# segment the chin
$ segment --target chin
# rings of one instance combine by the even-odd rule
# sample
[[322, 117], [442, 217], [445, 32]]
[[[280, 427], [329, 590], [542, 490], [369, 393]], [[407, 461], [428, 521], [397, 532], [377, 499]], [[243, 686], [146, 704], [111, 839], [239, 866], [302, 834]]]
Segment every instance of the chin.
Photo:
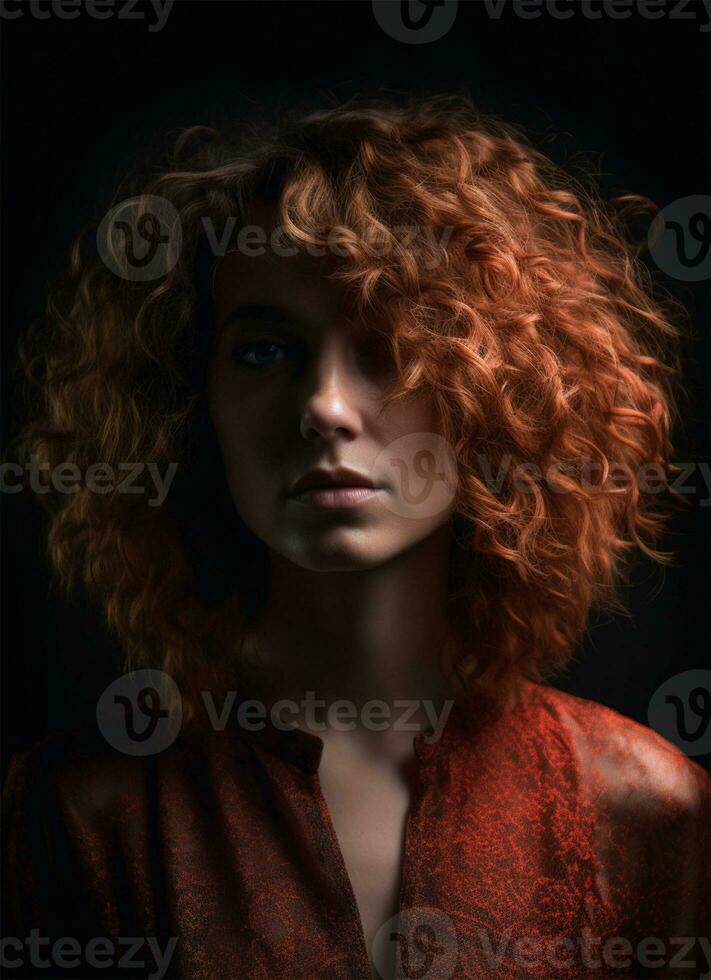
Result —
[[[374, 546], [374, 542], [346, 540], [341, 536], [341, 540], [317, 541], [311, 540], [302, 542], [303, 547], [285, 550], [279, 549], [284, 557], [298, 566], [312, 571], [329, 572], [356, 571], [376, 567], [386, 561], [390, 556]], [[362, 535], [363, 538], [370, 535]]]

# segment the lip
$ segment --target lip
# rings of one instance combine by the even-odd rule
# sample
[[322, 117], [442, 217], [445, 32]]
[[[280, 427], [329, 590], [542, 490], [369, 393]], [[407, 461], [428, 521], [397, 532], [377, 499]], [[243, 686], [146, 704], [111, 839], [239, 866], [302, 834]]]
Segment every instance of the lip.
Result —
[[325, 488], [332, 489], [353, 489], [358, 488], [377, 489], [370, 478], [358, 471], [343, 467], [339, 467], [332, 469], [318, 468], [311, 471], [296, 481], [290, 490], [290, 496], [296, 496], [305, 491]]
[[359, 507], [366, 504], [383, 492], [382, 488], [378, 488], [371, 486], [354, 486], [338, 485], [340, 486], [314, 487], [291, 495], [291, 499], [301, 504], [319, 509], [328, 510]]

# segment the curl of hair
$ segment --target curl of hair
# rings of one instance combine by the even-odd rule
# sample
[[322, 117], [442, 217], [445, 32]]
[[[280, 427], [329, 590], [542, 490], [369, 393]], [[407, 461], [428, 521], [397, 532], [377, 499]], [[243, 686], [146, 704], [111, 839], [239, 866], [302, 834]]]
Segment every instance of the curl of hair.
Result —
[[[453, 665], [469, 689], [500, 686], [517, 672], [537, 681], [560, 671], [569, 662], [593, 607], [625, 611], [618, 595], [635, 548], [664, 565], [671, 557], [653, 547], [670, 515], [660, 504], [672, 494], [671, 432], [678, 419], [682, 308], [668, 296], [661, 300], [625, 221], [655, 206], [635, 194], [604, 201], [591, 174], [572, 176], [554, 163], [517, 127], [478, 111], [467, 95], [392, 98], [365, 97], [316, 111], [292, 110], [273, 122], [212, 129], [200, 125], [182, 132], [157, 164], [137, 169], [117, 189], [112, 203], [149, 194], [175, 208], [183, 237], [177, 260], [162, 276], [143, 282], [119, 276], [102, 258], [98, 219], [77, 236], [65, 274], [49, 289], [45, 312], [20, 339], [20, 366], [32, 405], [15, 442], [16, 456], [24, 465], [34, 456], [49, 469], [71, 461], [85, 474], [97, 461], [120, 473], [128, 463], [150, 461], [162, 474], [177, 463], [177, 475], [165, 502], [156, 507], [144, 469], [141, 493], [51, 492], [38, 497], [49, 513], [48, 556], [67, 592], [81, 584], [102, 606], [126, 653], [126, 667], [158, 666], [175, 677], [183, 693], [186, 719], [196, 718], [197, 691], [229, 683], [247, 666], [249, 629], [265, 596], [264, 547], [245, 529], [230, 500], [203, 394], [213, 315], [214, 242], [242, 225], [253, 202], [272, 204], [291, 238], [299, 245], [337, 243], [342, 250], [331, 274], [353, 298], [361, 315], [383, 325], [399, 372], [386, 401], [419, 389], [430, 393], [460, 469], [452, 529], [450, 608], [457, 644]], [[413, 249], [400, 242], [397, 226], [429, 229]], [[652, 465], [665, 494], [644, 492], [641, 477]]]

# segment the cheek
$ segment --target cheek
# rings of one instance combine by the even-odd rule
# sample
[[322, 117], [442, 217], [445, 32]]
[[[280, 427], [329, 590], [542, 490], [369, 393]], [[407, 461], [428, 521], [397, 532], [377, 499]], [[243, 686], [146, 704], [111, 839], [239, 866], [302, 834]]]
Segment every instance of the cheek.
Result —
[[245, 458], [250, 457], [246, 450], [249, 440], [249, 435], [246, 425], [250, 417], [239, 404], [224, 372], [213, 367], [208, 375], [207, 400], [209, 413], [217, 438], [225, 470], [234, 493], [234, 479], [237, 472], [243, 469]]
[[259, 440], [257, 433], [247, 426], [242, 415], [231, 407], [221, 406], [212, 416], [227, 484], [234, 507], [243, 520], [254, 532], [258, 533], [259, 516], [271, 495], [271, 485], [261, 456], [255, 447]]
[[385, 440], [391, 441], [400, 437], [420, 432], [427, 433], [439, 433], [441, 429], [435, 408], [434, 402], [429, 394], [414, 394], [389, 406], [381, 415], [382, 432]]
[[285, 401], [279, 384], [263, 375], [252, 375], [235, 370], [227, 361], [226, 356], [214, 359], [209, 371], [207, 381], [207, 398], [210, 414], [217, 432], [230, 433], [238, 429], [240, 442], [247, 445], [264, 446], [278, 442], [280, 433], [286, 428], [287, 421]]
[[207, 394], [208, 408], [219, 446], [225, 471], [235, 503], [240, 507], [252, 507], [261, 500], [267, 500], [267, 491], [274, 483], [279, 471], [281, 433], [283, 428], [274, 412], [254, 404], [254, 399], [236, 390], [233, 379], [218, 371], [211, 378]]
[[226, 473], [234, 490], [236, 485], [251, 481], [260, 468], [259, 462], [261, 457], [259, 452], [260, 434], [256, 427], [258, 423], [252, 418], [247, 418], [234, 406], [221, 405], [211, 413]]
[[447, 522], [454, 510], [454, 503], [459, 480], [457, 461], [450, 442], [444, 438], [434, 400], [427, 395], [419, 394], [392, 405], [381, 429], [381, 448], [374, 465], [374, 471], [393, 492], [389, 499], [397, 526], [410, 527], [416, 538], [423, 533]]

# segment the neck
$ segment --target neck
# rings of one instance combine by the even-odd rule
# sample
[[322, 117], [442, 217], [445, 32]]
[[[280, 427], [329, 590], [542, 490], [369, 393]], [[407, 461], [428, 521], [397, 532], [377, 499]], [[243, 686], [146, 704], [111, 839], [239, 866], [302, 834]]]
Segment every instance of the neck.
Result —
[[447, 613], [451, 538], [448, 524], [397, 557], [372, 569], [325, 573], [305, 569], [270, 551], [268, 555], [266, 607], [257, 625], [260, 674], [259, 683], [268, 695], [299, 700], [310, 690], [328, 703], [343, 699], [362, 705], [373, 698], [391, 703], [396, 699], [439, 701], [453, 696], [453, 684], [441, 655], [451, 642]]

